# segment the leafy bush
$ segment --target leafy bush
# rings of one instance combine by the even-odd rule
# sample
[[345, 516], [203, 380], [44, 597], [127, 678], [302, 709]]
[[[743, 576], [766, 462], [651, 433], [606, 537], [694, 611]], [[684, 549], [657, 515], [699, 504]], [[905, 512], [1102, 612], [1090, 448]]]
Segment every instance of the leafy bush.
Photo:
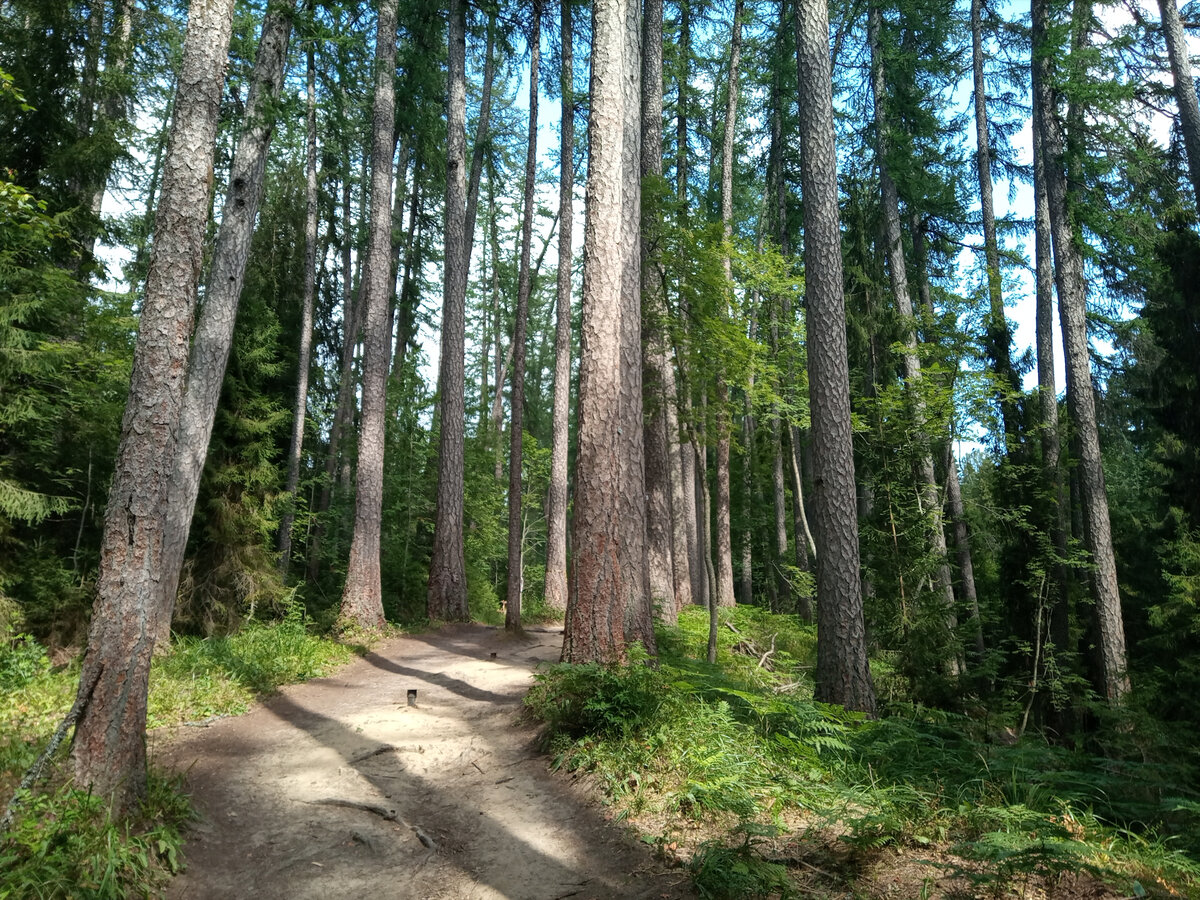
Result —
[[50, 669], [50, 661], [45, 651], [29, 634], [18, 634], [9, 641], [0, 644], [0, 690], [14, 690], [24, 686]]

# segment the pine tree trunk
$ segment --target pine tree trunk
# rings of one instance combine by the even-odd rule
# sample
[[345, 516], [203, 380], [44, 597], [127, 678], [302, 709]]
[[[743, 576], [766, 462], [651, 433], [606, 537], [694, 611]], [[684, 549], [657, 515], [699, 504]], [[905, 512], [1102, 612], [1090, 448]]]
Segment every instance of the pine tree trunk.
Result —
[[[736, 604], [732, 561], [730, 459], [732, 423], [728, 388], [723, 371], [717, 371], [717, 439], [716, 478], [717, 488], [716, 535], [717, 573], [716, 595], [718, 606], [731, 607]], [[732, 220], [733, 158], [735, 147], [741, 43], [741, 21], [743, 13], [743, 0], [735, 0], [731, 33], [727, 98], [724, 120], [721, 172], [721, 216], [725, 242], [732, 241]], [[726, 288], [732, 298], [733, 285], [731, 260], [727, 251], [723, 258]]]
[[1200, 108], [1192, 75], [1190, 55], [1186, 37], [1175, 0], [1158, 0], [1164, 37], [1166, 44], [1187, 158], [1190, 176], [1197, 204], [1200, 205]]
[[989, 307], [985, 323], [985, 344], [998, 382], [998, 400], [1004, 430], [1006, 454], [1019, 442], [1019, 414], [1016, 398], [1022, 389], [1011, 361], [1011, 336], [1006, 318], [1002, 290], [998, 241], [994, 210], [984, 68], [982, 22], [983, 0], [971, 0], [972, 64], [977, 151], [976, 160], [984, 235]]
[[[949, 642], [953, 648], [956, 626], [955, 601], [943, 526], [942, 501], [937, 485], [932, 453], [928, 446], [926, 406], [920, 395], [922, 371], [918, 350], [914, 315], [901, 236], [898, 189], [891, 175], [887, 157], [889, 142], [888, 118], [884, 111], [885, 79], [880, 42], [882, 15], [878, 5], [872, 4], [867, 22], [872, 63], [871, 79], [877, 132], [877, 161], [882, 199], [882, 234], [890, 279], [897, 307], [905, 327], [904, 373], [920, 444], [917, 459], [919, 500], [923, 514], [927, 517], [930, 545], [937, 562], [937, 590], [941, 597]], [[958, 651], [951, 648], [944, 663], [951, 674], [959, 674]]]
[[248, 95], [243, 126], [230, 170], [229, 184], [200, 315], [192, 341], [184, 397], [179, 417], [178, 448], [170, 484], [160, 583], [163, 599], [158, 638], [164, 645], [169, 640], [171, 620], [190, 529], [234, 333], [238, 305], [253, 234], [253, 227], [263, 192], [267, 155], [273, 131], [274, 106], [283, 81], [294, 10], [290, 0], [277, 0], [268, 6]]
[[[279, 571], [286, 577], [291, 557], [292, 535], [307, 408], [308, 381], [311, 356], [316, 277], [318, 198], [316, 121], [316, 75], [314, 46], [311, 41], [307, 49], [306, 95], [306, 207], [304, 279], [299, 357], [296, 392], [285, 489], [288, 507], [279, 525]], [[308, 0], [310, 14], [313, 0]]]
[[798, 71], [807, 313], [808, 357], [816, 513], [818, 629], [816, 699], [875, 714], [875, 694], [868, 665], [859, 568], [859, 551], [838, 199], [837, 166], [834, 137], [831, 64], [828, 41], [828, 10], [825, 0], [797, 0], [795, 14]]
[[339, 615], [341, 625], [376, 630], [384, 625], [380, 562], [384, 468], [386, 380], [390, 362], [389, 307], [391, 296], [391, 250], [395, 96], [396, 19], [397, 0], [380, 0], [375, 51], [375, 77], [368, 241], [362, 284], [363, 330], [363, 375], [360, 428], [357, 458], [354, 527]]
[[1111, 706], [1119, 706], [1131, 688], [1126, 667], [1124, 627], [1111, 533], [1092, 382], [1086, 320], [1086, 292], [1079, 239], [1068, 205], [1064, 141], [1049, 70], [1050, 60], [1041, 52], [1048, 24], [1045, 0], [1033, 0], [1034, 109], [1043, 148], [1043, 161], [1066, 370], [1068, 406], [1079, 449], [1077, 469], [1083, 516], [1083, 534], [1094, 568], [1092, 576], [1101, 670], [1097, 687]]
[[233, 0], [198, 0], [190, 7], [169, 143], [155, 222], [153, 251], [146, 284], [130, 387], [105, 518], [96, 593], [77, 701], [79, 707], [71, 753], [76, 785], [102, 797], [117, 816], [131, 812], [147, 790], [145, 727], [150, 664], [159, 622], [168, 615], [163, 550], [185, 370], [209, 204], [209, 179], [233, 17]]
[[[630, 591], [644, 587], [644, 575], [623, 568], [630, 551], [622, 546], [639, 524], [624, 521], [626, 506], [621, 495], [631, 489], [623, 480], [629, 469], [629, 441], [615, 438], [625, 421], [622, 408], [623, 314], [622, 293], [626, 271], [624, 197], [625, 103], [627, 0], [599, 0], [593, 5], [591, 87], [585, 235], [578, 414], [579, 418], [572, 539], [574, 559], [563, 651], [563, 660], [617, 662], [625, 659], [625, 614]], [[644, 536], [644, 505], [639, 494], [639, 507], [643, 509], [641, 532]]]
[[530, 32], [530, 76], [528, 140], [525, 174], [517, 303], [512, 344], [514, 348], [511, 399], [508, 511], [508, 563], [505, 626], [508, 631], [520, 632], [523, 571], [522, 551], [524, 532], [522, 512], [523, 440], [523, 419], [527, 321], [531, 284], [530, 263], [536, 168], [540, 42], [541, 0], [533, 0], [532, 20]]
[[574, 122], [573, 26], [570, 3], [563, 3], [561, 11], [561, 90], [559, 215], [560, 219], [556, 304], [554, 396], [553, 400], [551, 473], [547, 504], [547, 555], [545, 581], [545, 604], [552, 609], [566, 611], [568, 597], [567, 572], [568, 432], [569, 423], [572, 279], [573, 258]]
[[436, 513], [428, 597], [428, 612], [430, 619], [469, 620], [465, 566], [463, 524], [465, 424], [465, 300], [470, 236], [466, 227], [467, 204], [465, 154], [466, 81], [465, 76], [465, 0], [450, 0], [449, 23], [447, 159], [445, 214], [444, 280], [438, 416], [440, 426]]

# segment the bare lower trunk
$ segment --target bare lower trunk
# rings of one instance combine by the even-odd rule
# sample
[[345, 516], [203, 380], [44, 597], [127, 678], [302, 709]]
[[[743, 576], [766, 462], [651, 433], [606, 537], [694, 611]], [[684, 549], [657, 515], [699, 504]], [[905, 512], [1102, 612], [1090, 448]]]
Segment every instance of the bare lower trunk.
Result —
[[976, 658], [982, 658], [985, 652], [984, 638], [975, 582], [973, 562], [960, 483], [957, 472], [957, 464], [951, 443], [947, 448], [946, 469], [947, 498], [951, 512], [964, 606], [970, 611]]
[[572, 280], [574, 117], [572, 30], [571, 4], [563, 4], [561, 23], [562, 68], [560, 86], [562, 101], [560, 125], [560, 189], [559, 198], [560, 220], [556, 305], [554, 396], [553, 400], [551, 473], [547, 505], [547, 554], [545, 584], [545, 602], [549, 608], [565, 611], [567, 604], [567, 544], [566, 540], [568, 489], [568, 426], [569, 418]]
[[286, 577], [291, 557], [292, 535], [306, 416], [309, 372], [311, 355], [316, 275], [318, 197], [316, 119], [316, 78], [314, 46], [310, 43], [307, 49], [306, 98], [307, 105], [306, 126], [306, 196], [305, 263], [297, 385], [285, 489], [288, 507], [279, 525], [279, 566], [281, 573]]
[[465, 72], [465, 0], [450, 0], [447, 151], [443, 312], [439, 375], [439, 459], [434, 537], [428, 593], [428, 613], [431, 619], [468, 620], [463, 527], [465, 396], [464, 392], [465, 314], [469, 235], [466, 228], [465, 127], [466, 95]]
[[808, 355], [816, 514], [818, 626], [816, 699], [874, 714], [875, 695], [868, 664], [862, 605], [843, 284], [827, 5], [824, 0], [798, 0], [795, 11], [802, 166]]
[[508, 631], [521, 631], [521, 612], [523, 561], [522, 555], [524, 526], [522, 512], [523, 440], [523, 423], [526, 329], [531, 285], [530, 262], [537, 151], [538, 94], [539, 78], [541, 0], [534, 0], [529, 42], [531, 56], [527, 155], [526, 159], [517, 302], [512, 343], [514, 348], [511, 400], [508, 513], [508, 563], [505, 626]]
[[150, 663], [159, 622], [167, 615], [162, 552], [177, 444], [177, 426], [209, 203], [210, 171], [233, 16], [233, 0], [197, 0], [190, 8], [162, 186], [155, 222], [153, 251], [147, 278], [129, 393], [105, 519], [95, 600], [76, 704], [78, 711], [71, 753], [75, 783], [103, 798], [116, 815], [128, 814], [145, 795], [147, 782], [145, 728]]
[[171, 479], [162, 562], [163, 615], [159, 622], [158, 640], [168, 641], [173, 609], [195, 506], [233, 338], [238, 305], [252, 239], [254, 223], [264, 188], [265, 165], [273, 128], [274, 107], [283, 79], [293, 11], [287, 0], [277, 0], [268, 7], [247, 100], [244, 124], [230, 170], [230, 179], [205, 294], [191, 348], [186, 387], [179, 418], [178, 447]]

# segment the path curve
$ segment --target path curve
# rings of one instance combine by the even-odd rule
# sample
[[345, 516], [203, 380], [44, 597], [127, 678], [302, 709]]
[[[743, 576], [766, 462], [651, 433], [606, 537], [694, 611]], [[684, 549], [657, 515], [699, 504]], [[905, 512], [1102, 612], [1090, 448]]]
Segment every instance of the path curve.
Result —
[[[187, 872], [173, 880], [166, 897], [181, 900], [254, 896], [266, 900], [397, 898], [417, 900], [606, 900], [612, 898], [679, 900], [692, 897], [685, 873], [656, 862], [646, 846], [609, 821], [584, 787], [551, 772], [535, 748], [533, 727], [519, 721], [520, 704], [536, 664], [558, 660], [562, 631], [532, 632], [523, 641], [482, 625], [458, 625], [386, 641], [329, 677], [287, 687], [245, 715], [158, 737], [157, 762], [182, 772], [200, 817], [186, 838]], [[415, 708], [406, 703], [409, 689], [418, 691]]]

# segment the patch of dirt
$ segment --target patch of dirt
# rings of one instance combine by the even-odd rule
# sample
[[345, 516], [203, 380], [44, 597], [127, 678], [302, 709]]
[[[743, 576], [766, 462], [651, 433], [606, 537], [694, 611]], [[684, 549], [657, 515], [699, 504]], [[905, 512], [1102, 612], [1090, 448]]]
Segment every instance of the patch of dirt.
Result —
[[[666, 866], [624, 829], [611, 822], [588, 788], [550, 772], [534, 744], [534, 727], [520, 721], [521, 702], [535, 664], [558, 660], [562, 631], [531, 632], [521, 640], [484, 625], [461, 625], [386, 641], [333, 676], [286, 688], [245, 715], [154, 735], [156, 762], [183, 772], [200, 819], [190, 830], [185, 848], [186, 872], [172, 881], [166, 896], [175, 900], [241, 897], [287, 900], [387, 897], [408, 900], [604, 900], [608, 898], [679, 900], [693, 897], [686, 873]], [[407, 704], [410, 690], [417, 690], [416, 706]]]

